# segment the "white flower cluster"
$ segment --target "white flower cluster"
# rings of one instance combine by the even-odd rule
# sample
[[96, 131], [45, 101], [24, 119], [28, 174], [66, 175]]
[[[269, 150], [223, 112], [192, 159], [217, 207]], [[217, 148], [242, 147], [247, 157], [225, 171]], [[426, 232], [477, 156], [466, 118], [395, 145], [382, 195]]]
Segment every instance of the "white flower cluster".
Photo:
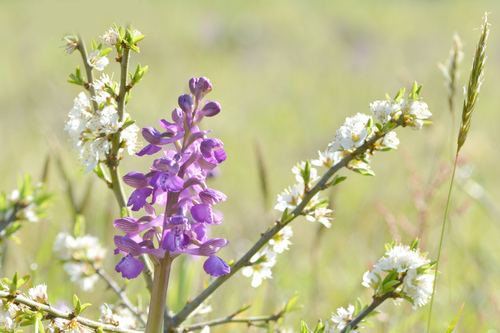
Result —
[[20, 313], [21, 309], [16, 305], [11, 302], [6, 303], [0, 299], [0, 330], [4, 330], [9, 331], [17, 329], [19, 327], [19, 323], [16, 320], [17, 315]]
[[[19, 204], [22, 199], [22, 208], [16, 211], [16, 220], [26, 220], [30, 222], [38, 222], [39, 220], [37, 213], [38, 206], [34, 201], [34, 195], [29, 195], [22, 198], [20, 196], [20, 191], [17, 189], [13, 190], [8, 198], [10, 204]], [[6, 212], [4, 219], [9, 220], [14, 212], [14, 208], [12, 208]], [[42, 185], [40, 184], [36, 186], [39, 189]]]
[[[25, 305], [19, 304], [15, 304], [11, 301], [7, 302], [0, 300], [0, 331], [9, 331], [7, 332], [15, 331], [19, 328], [19, 324], [22, 320], [22, 313], [31, 313]], [[28, 292], [27, 297], [32, 300], [44, 304], [48, 304], [47, 286], [44, 284], [42, 284], [29, 289]]]
[[[292, 172], [296, 175], [296, 178], [299, 183], [285, 189], [281, 194], [278, 194], [277, 203], [274, 208], [279, 211], [285, 211], [286, 208], [290, 211], [296, 208], [301, 202], [306, 193], [306, 189], [308, 190], [312, 187], [312, 183], [320, 179], [317, 175], [317, 170], [307, 165], [309, 162], [301, 162], [292, 168]], [[330, 216], [333, 211], [327, 208], [327, 199], [321, 199], [318, 192], [308, 203], [304, 209], [303, 213], [308, 221], [318, 221], [328, 228], [331, 226], [330, 220], [332, 219]], [[307, 168], [309, 172], [306, 171]]]
[[70, 276], [71, 282], [78, 282], [83, 291], [88, 291], [92, 290], [94, 285], [98, 278], [94, 264], [100, 265], [104, 258], [106, 251], [100, 244], [98, 238], [88, 235], [75, 238], [68, 234], [61, 232], [56, 237], [54, 243], [53, 250], [58, 258], [64, 262], [63, 268]]
[[[415, 85], [414, 90], [410, 95], [410, 99], [406, 100], [402, 99], [403, 91], [402, 89], [395, 100], [391, 99], [372, 102], [369, 107], [379, 125], [374, 126], [372, 117], [358, 112], [354, 117], [347, 117], [345, 122], [336, 133], [333, 142], [328, 145], [328, 149], [324, 152], [319, 152], [319, 159], [311, 161], [312, 165], [323, 166], [329, 168], [339, 162], [346, 156], [350, 154], [369, 140], [385, 125], [391, 122], [395, 122], [402, 116], [405, 120], [404, 126], [409, 126], [413, 129], [418, 130], [422, 128], [424, 121], [432, 115], [426, 103], [418, 99]], [[384, 150], [397, 149], [399, 142], [395, 132], [389, 132], [384, 137], [382, 141], [374, 146], [378, 149]], [[352, 160], [348, 166], [357, 172], [374, 175], [369, 166], [369, 155], [365, 155], [361, 160]]]
[[362, 285], [369, 288], [372, 287], [376, 292], [384, 278], [383, 274], [388, 274], [396, 271], [398, 280], [402, 280], [402, 284], [394, 291], [399, 298], [407, 297], [413, 300], [413, 308], [415, 309], [419, 306], [425, 305], [431, 297], [433, 288], [433, 282], [435, 276], [429, 267], [422, 267], [429, 264], [430, 260], [426, 258], [426, 256], [419, 253], [418, 249], [413, 249], [409, 246], [398, 245], [393, 247], [376, 263], [371, 271], [367, 271], [363, 276], [363, 280]]
[[[121, 130], [121, 136], [122, 146], [126, 147], [129, 154], [134, 154], [137, 144], [137, 134], [140, 130], [138, 126], [134, 124], [123, 128], [125, 121], [119, 121], [119, 117], [117, 111], [117, 106], [113, 92], [117, 90], [117, 84], [112, 82], [108, 75], [102, 75], [100, 79], [96, 80], [93, 84], [95, 91], [95, 95], [93, 99], [97, 104], [99, 109], [94, 112], [92, 110], [91, 104], [85, 93], [81, 92], [74, 101], [74, 105], [69, 114], [69, 118], [64, 129], [73, 141], [73, 149], [79, 151], [79, 158], [85, 168], [85, 173], [93, 170], [100, 161], [105, 161], [110, 151], [112, 135]], [[129, 116], [126, 112], [123, 119], [127, 119]], [[120, 148], [120, 153], [123, 149], [124, 148]]]
[[393, 100], [376, 101], [370, 104], [370, 110], [378, 121], [383, 125], [401, 116], [406, 118], [410, 127], [415, 130], [420, 130], [424, 124], [423, 120], [428, 119], [432, 114], [429, 110], [426, 103], [417, 99], [411, 99], [405, 100], [401, 99], [397, 101]]
[[273, 238], [269, 240], [268, 245], [263, 250], [256, 253], [250, 260], [250, 265], [242, 269], [242, 274], [248, 277], [252, 276], [252, 280], [251, 284], [253, 288], [260, 286], [263, 280], [272, 278], [272, 273], [271, 268], [276, 264], [277, 258], [277, 254], [289, 249], [288, 245], [292, 245], [289, 239], [293, 236], [293, 232], [290, 226], [286, 226], [278, 232]]
[[104, 304], [100, 307], [101, 313], [99, 321], [105, 324], [109, 324], [117, 326], [121, 328], [128, 329], [138, 329], [139, 327], [136, 321], [135, 316], [129, 309], [122, 307], [115, 307], [111, 306]]

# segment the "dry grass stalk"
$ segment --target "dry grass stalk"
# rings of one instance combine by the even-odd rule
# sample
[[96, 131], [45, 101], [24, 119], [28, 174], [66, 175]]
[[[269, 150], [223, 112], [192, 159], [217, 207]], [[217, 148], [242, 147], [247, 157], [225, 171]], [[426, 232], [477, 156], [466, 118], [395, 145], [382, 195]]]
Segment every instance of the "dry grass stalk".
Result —
[[463, 58], [462, 45], [463, 45], [457, 33], [455, 31], [453, 38], [453, 43], [449, 53], [449, 56], [444, 65], [440, 63], [438, 65], [443, 74], [445, 78], [445, 84], [447, 89], [448, 99], [449, 108], [451, 113], [454, 114], [455, 107], [455, 103], [456, 87], [460, 74], [458, 68]]
[[484, 17], [484, 24], [481, 28], [482, 31], [479, 42], [475, 50], [474, 55], [472, 69], [467, 87], [464, 87], [464, 105], [462, 115], [462, 121], [459, 133], [458, 140], [457, 155], [465, 143], [471, 123], [472, 116], [478, 97], [484, 74], [484, 66], [486, 59], [485, 53], [486, 43], [488, 37], [490, 24], [487, 21], [487, 12]]

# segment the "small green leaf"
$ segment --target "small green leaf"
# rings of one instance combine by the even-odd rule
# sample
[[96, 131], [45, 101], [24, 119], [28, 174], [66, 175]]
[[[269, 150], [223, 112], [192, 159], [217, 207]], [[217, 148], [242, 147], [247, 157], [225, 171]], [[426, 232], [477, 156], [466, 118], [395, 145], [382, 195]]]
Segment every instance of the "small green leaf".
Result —
[[302, 319], [301, 322], [301, 326], [300, 333], [309, 333], [309, 330], [306, 324]]
[[90, 307], [92, 305], [89, 303], [85, 303], [81, 305], [79, 313], [83, 312], [86, 308]]
[[416, 238], [412, 241], [412, 242], [410, 246], [410, 249], [414, 250], [418, 249], [419, 241], [418, 237]]
[[134, 44], [138, 43], [140, 41], [145, 38], [145, 35], [134, 35], [131, 40], [131, 43]]
[[75, 309], [79, 307], [81, 304], [81, 303], [77, 295], [75, 293], [73, 297], [73, 302]]
[[73, 230], [73, 235], [76, 239], [76, 237], [81, 237], [85, 235], [85, 219], [84, 215], [80, 214], [77, 214]]
[[18, 289], [22, 286], [30, 279], [30, 275], [27, 275], [23, 277], [22, 278], [17, 280], [16, 287], [16, 289]]
[[104, 48], [106, 49], [102, 49], [99, 54], [99, 57], [102, 57], [110, 53], [113, 50], [110, 48]]
[[357, 298], [355, 304], [355, 308], [354, 315], [356, 316], [361, 312], [363, 307], [360, 298]]
[[463, 309], [465, 303], [462, 303], [462, 305], [459, 311], [454, 319], [450, 325], [445, 332], [446, 333], [451, 333], [456, 325], [456, 324]]
[[334, 186], [342, 182], [348, 178], [345, 176], [335, 176], [335, 178], [327, 185], [330, 186]]

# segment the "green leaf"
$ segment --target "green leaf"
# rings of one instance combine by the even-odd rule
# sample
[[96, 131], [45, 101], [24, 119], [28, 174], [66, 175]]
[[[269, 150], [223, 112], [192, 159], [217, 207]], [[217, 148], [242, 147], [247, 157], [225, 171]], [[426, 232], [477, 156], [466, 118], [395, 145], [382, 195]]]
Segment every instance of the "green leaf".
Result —
[[325, 326], [323, 325], [321, 320], [318, 320], [318, 322], [315, 328], [314, 333], [323, 333], [325, 328]]
[[86, 308], [90, 307], [92, 305], [89, 303], [85, 303], [81, 305], [79, 313], [83, 312]]
[[301, 326], [300, 333], [309, 333], [309, 330], [306, 324], [302, 319], [301, 322]]
[[27, 275], [23, 277], [22, 278], [17, 280], [16, 285], [16, 289], [18, 289], [24, 285], [30, 278], [30, 275]]
[[445, 332], [446, 333], [451, 333], [454, 328], [455, 327], [459, 317], [463, 309], [465, 303], [462, 303], [462, 305], [459, 311], [454, 319], [450, 325]]
[[77, 214], [73, 230], [73, 234], [75, 238], [77, 237], [81, 237], [85, 235], [85, 219], [84, 215], [80, 214]]
[[239, 314], [244, 312], [249, 309], [252, 305], [245, 305], [243, 306], [239, 309], [238, 309], [236, 313]]
[[99, 57], [102, 57], [110, 53], [113, 50], [110, 48], [104, 48], [106, 49], [102, 49], [99, 54]]
[[131, 43], [134, 44], [138, 43], [140, 41], [145, 38], [145, 35], [134, 35], [131, 40]]
[[404, 97], [405, 89], [406, 88], [401, 88], [403, 89], [400, 89], [394, 98], [394, 101], [398, 102]]
[[369, 318], [377, 315], [381, 313], [381, 311], [373, 310], [375, 311], [372, 311], [368, 314], [364, 317], [366, 318]]
[[357, 173], [362, 174], [360, 175], [371, 176], [375, 176], [375, 173], [373, 171], [364, 169], [353, 168], [352, 170]]
[[302, 307], [302, 305], [300, 305], [296, 306], [299, 296], [297, 292], [295, 295], [290, 298], [284, 307], [283, 310], [284, 313], [288, 313], [300, 310]]
[[75, 309], [76, 310], [77, 310], [81, 307], [81, 303], [77, 295], [75, 293], [73, 297], [73, 302]]
[[360, 298], [357, 298], [355, 304], [355, 308], [354, 315], [356, 316], [361, 312], [363, 307]]
[[327, 185], [330, 186], [334, 186], [342, 182], [348, 178], [345, 176], [335, 176], [335, 178]]
[[419, 243], [419, 239], [417, 238], [419, 237], [415, 238], [412, 242], [410, 246], [411, 249], [414, 250], [418, 249]]
[[385, 283], [383, 283], [382, 288], [382, 292], [385, 293], [394, 291], [396, 289], [392, 288], [392, 287], [401, 283], [400, 282], [399, 280], [392, 280]]

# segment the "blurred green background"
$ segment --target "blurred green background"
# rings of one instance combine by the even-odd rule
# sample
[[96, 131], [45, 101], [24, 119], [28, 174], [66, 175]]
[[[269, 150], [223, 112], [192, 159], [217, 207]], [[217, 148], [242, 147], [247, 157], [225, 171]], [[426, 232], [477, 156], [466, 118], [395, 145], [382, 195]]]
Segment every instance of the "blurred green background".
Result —
[[[287, 317], [284, 325], [298, 330], [301, 317], [311, 326], [319, 319], [331, 318], [331, 312], [360, 298], [365, 303], [370, 302], [370, 291], [361, 286], [362, 274], [383, 255], [383, 244], [398, 236], [406, 244], [419, 234], [431, 259], [436, 257], [458, 125], [453, 124], [446, 100], [444, 81], [437, 64], [446, 60], [455, 30], [465, 45], [456, 111], [461, 112], [461, 88], [466, 82], [484, 13], [490, 12], [491, 34], [488, 42], [485, 80], [466, 145], [461, 152], [462, 163], [476, 187], [469, 191], [455, 183], [434, 312], [434, 332], [443, 332], [465, 301], [465, 305], [455, 332], [500, 332], [500, 234], [499, 125], [500, 1], [284, 1], [0, 1], [0, 25], [2, 33], [0, 100], [0, 190], [10, 192], [16, 185], [16, 174], [30, 173], [38, 178], [48, 155], [58, 150], [70, 175], [79, 200], [91, 182], [93, 192], [86, 214], [88, 233], [99, 236], [110, 248], [106, 264], [111, 274], [119, 258], [112, 256], [113, 219], [120, 215], [110, 191], [91, 174], [82, 176], [76, 156], [62, 129], [80, 87], [66, 83], [69, 74], [82, 61], [77, 53], [66, 57], [61, 39], [68, 33], [81, 33], [87, 42], [105, 33], [110, 26], [131, 24], [147, 36], [140, 44], [141, 54], [133, 54], [132, 63], [150, 66], [145, 79], [134, 89], [128, 111], [140, 127], [157, 125], [157, 119], [169, 117], [179, 95], [188, 92], [188, 78], [207, 76], [215, 87], [208, 98], [219, 101], [224, 109], [218, 117], [205, 120], [204, 126], [224, 142], [228, 157], [211, 186], [228, 194], [227, 202], [219, 205], [226, 222], [212, 230], [214, 236], [227, 238], [231, 245], [219, 253], [224, 259], [239, 258], [278, 215], [273, 209], [276, 193], [296, 181], [289, 169], [299, 161], [317, 157], [317, 150], [324, 150], [345, 118], [359, 112], [369, 113], [368, 104], [415, 82], [424, 85], [421, 93], [433, 114], [433, 124], [416, 133], [408, 129], [399, 130], [400, 149], [373, 156], [374, 178], [343, 172], [350, 177], [330, 195], [335, 220], [329, 230], [300, 218], [293, 223], [295, 234], [291, 250], [280, 256], [271, 279], [255, 290], [250, 285], [250, 279], [238, 274], [211, 299], [213, 319], [233, 312], [243, 304], [253, 304], [247, 315], [260, 315], [278, 310], [282, 302], [299, 292], [302, 310]], [[91, 294], [63, 282], [70, 280], [51, 254], [52, 241], [59, 230], [70, 231], [73, 223], [62, 178], [52, 162], [48, 188], [58, 192], [50, 220], [24, 226], [21, 246], [10, 242], [3, 271], [9, 277], [17, 268], [23, 275], [31, 272], [35, 283], [47, 282], [52, 303], [62, 299], [70, 303], [73, 291], [96, 307], [88, 314], [97, 318], [99, 303], [116, 301], [115, 295], [100, 281]], [[362, 330], [368, 332], [423, 332], [429, 307], [413, 311], [409, 303], [397, 307], [389, 301], [383, 307], [384, 314], [373, 319], [375, 327]], [[203, 288], [202, 261], [185, 261], [188, 291], [179, 285], [179, 273], [173, 274], [169, 305], [175, 310]], [[259, 185], [256, 146], [261, 147], [268, 177], [270, 199], [266, 203]], [[150, 161], [127, 156], [121, 166], [122, 175], [133, 170], [144, 170]], [[141, 278], [128, 287], [132, 299], [141, 294], [143, 304], [148, 301]], [[213, 328], [212, 332], [247, 331], [245, 325]], [[113, 63], [106, 68], [107, 74], [118, 69]]]

